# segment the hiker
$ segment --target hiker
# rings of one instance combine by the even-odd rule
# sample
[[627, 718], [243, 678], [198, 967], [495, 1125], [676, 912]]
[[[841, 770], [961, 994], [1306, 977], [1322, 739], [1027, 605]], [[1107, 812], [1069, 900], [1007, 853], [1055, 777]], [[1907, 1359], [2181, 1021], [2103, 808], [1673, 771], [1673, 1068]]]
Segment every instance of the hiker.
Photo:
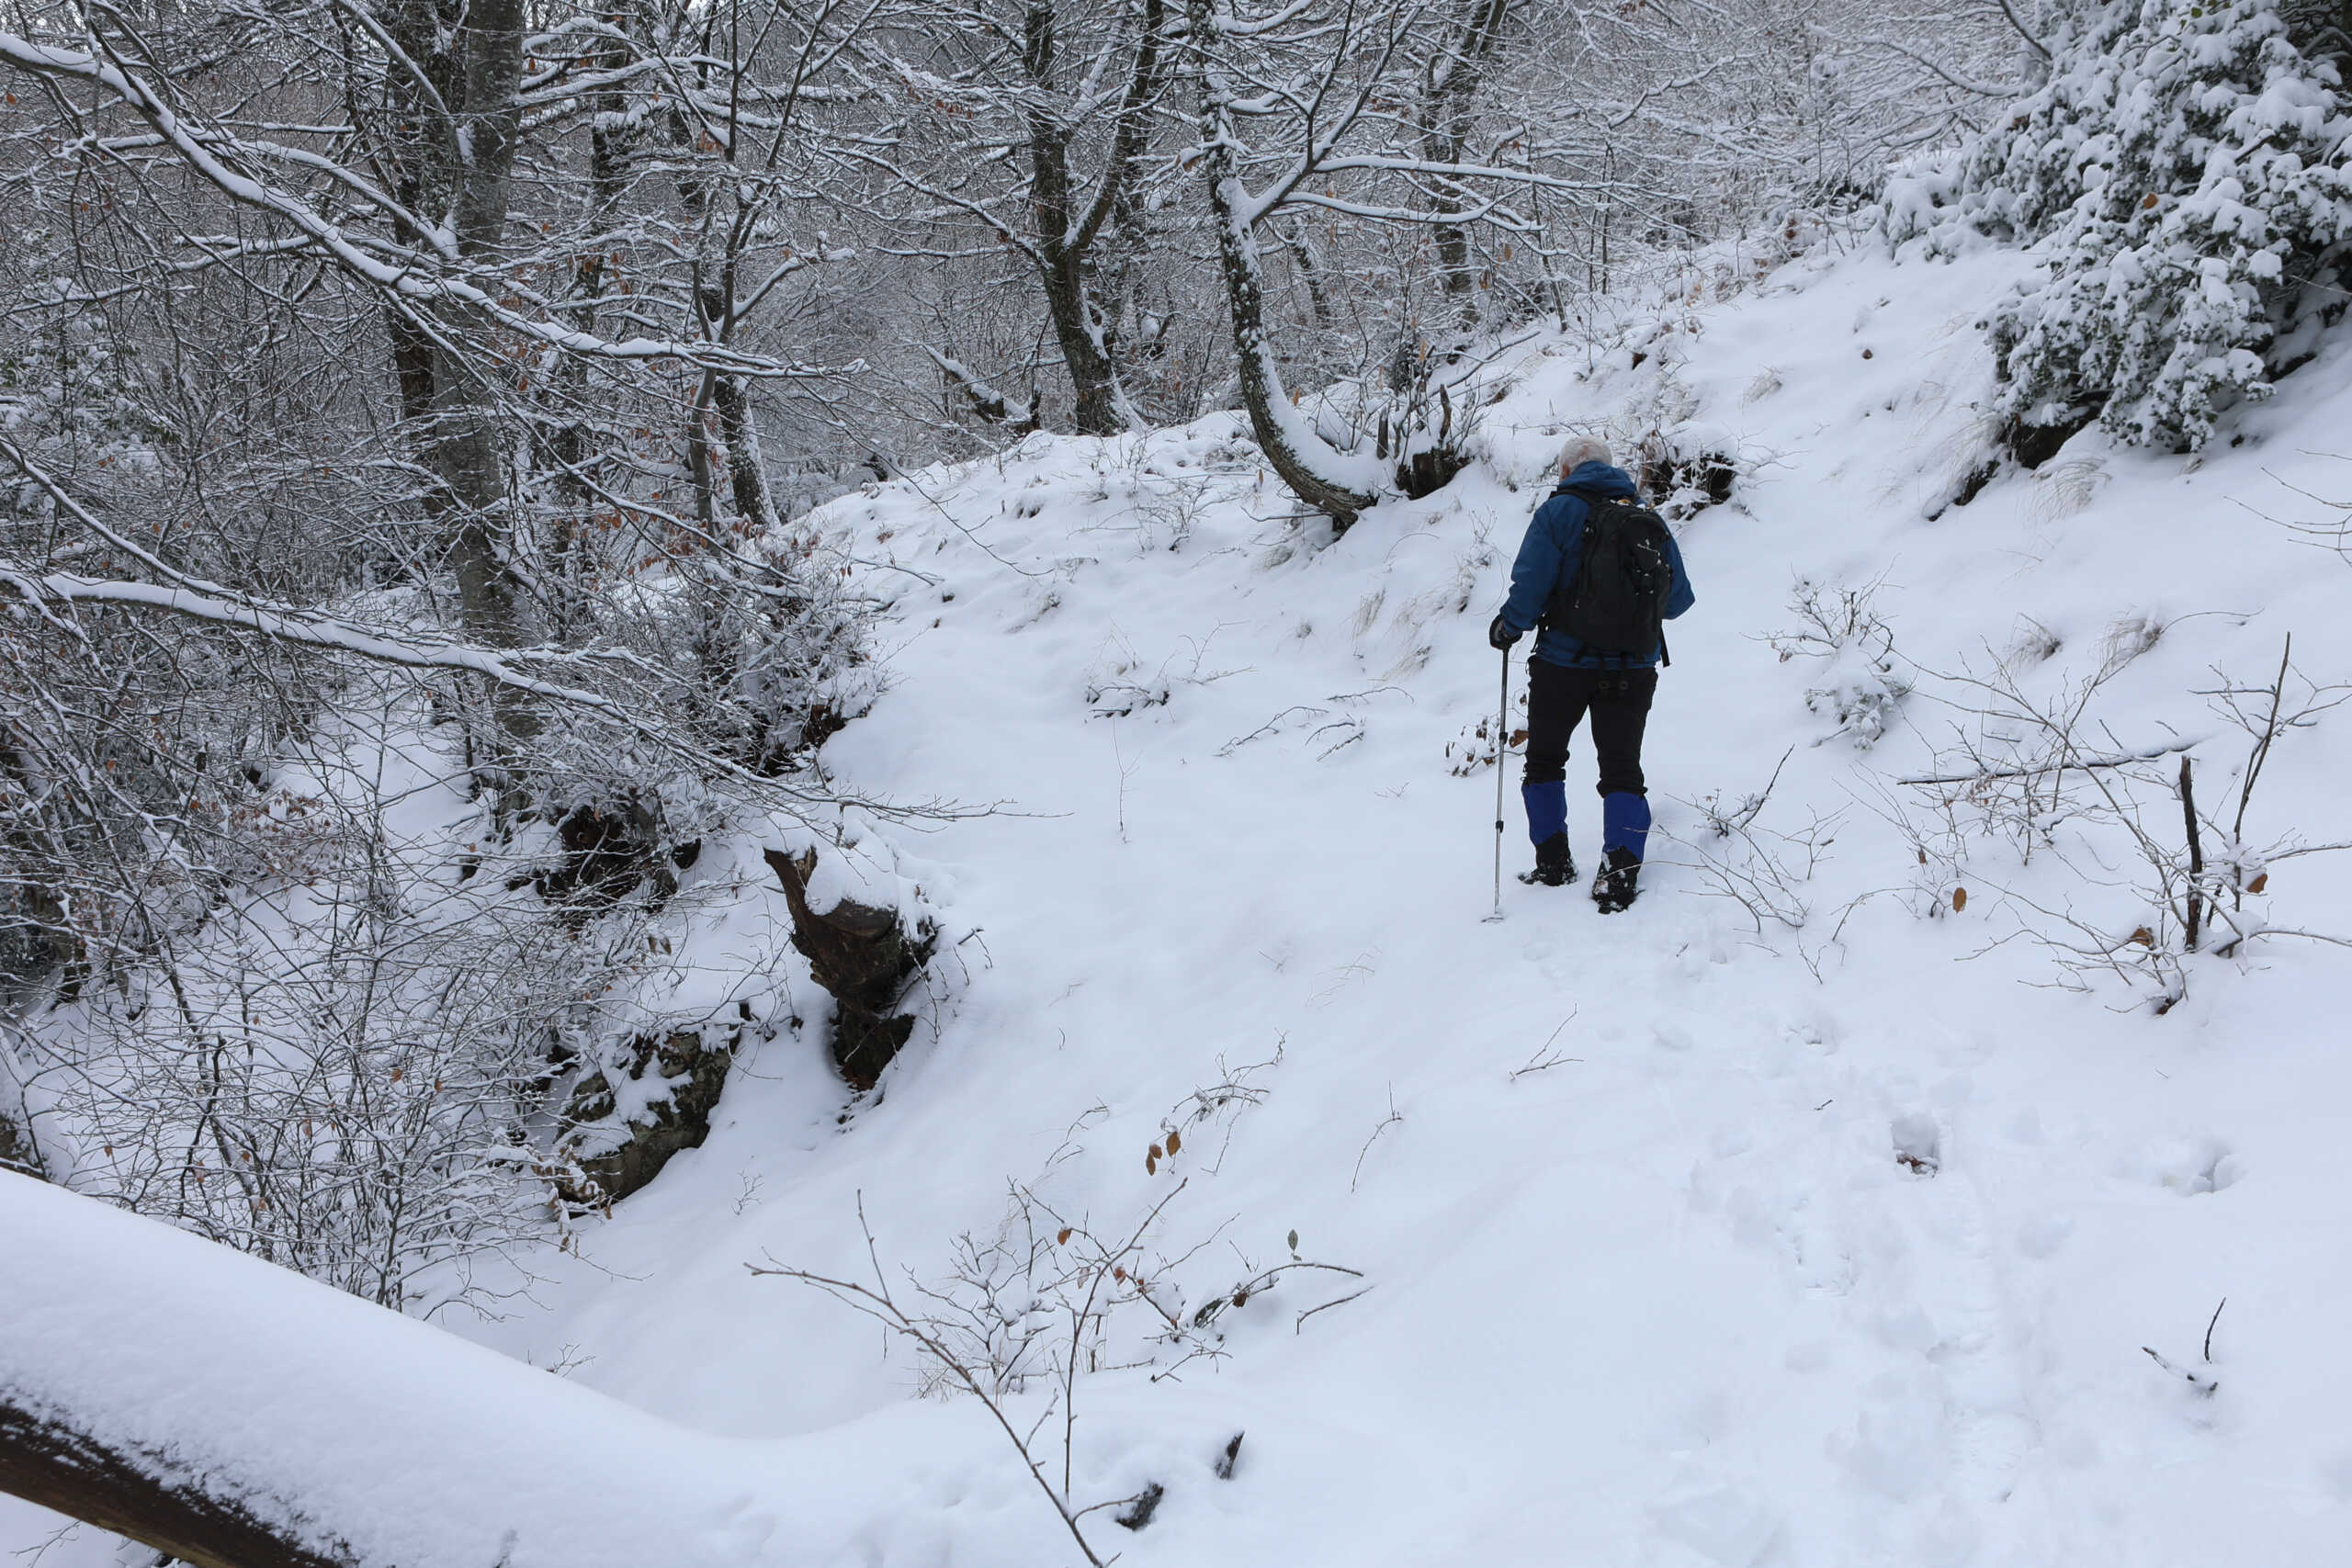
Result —
[[1582, 435], [1569, 440], [1560, 457], [1558, 487], [1535, 511], [1514, 563], [1507, 602], [1489, 626], [1489, 644], [1506, 653], [1529, 630], [1542, 627], [1530, 659], [1527, 743], [1522, 795], [1536, 865], [1521, 881], [1556, 887], [1577, 877], [1566, 829], [1565, 769], [1570, 736], [1589, 711], [1602, 803], [1602, 858], [1590, 895], [1602, 912], [1618, 912], [1634, 900], [1651, 818], [1639, 753], [1665, 646], [1662, 621], [1681, 615], [1695, 601], [1678, 547], [1660, 518], [1639, 504], [1634, 482], [1599, 438]]

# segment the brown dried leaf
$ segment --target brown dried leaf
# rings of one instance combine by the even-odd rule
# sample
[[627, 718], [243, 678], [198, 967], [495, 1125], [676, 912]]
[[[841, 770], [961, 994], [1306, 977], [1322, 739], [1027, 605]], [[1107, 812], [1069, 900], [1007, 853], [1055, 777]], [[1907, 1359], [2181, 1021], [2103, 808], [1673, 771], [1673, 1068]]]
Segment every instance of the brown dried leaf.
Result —
[[2128, 941], [2144, 947], [2153, 947], [2154, 935], [2146, 926], [2135, 929]]
[[1955, 913], [1964, 911], [1968, 899], [1967, 890], [1963, 887], [1954, 889], [1951, 900], [1951, 907]]
[[1182, 1145], [1180, 1131], [1170, 1131], [1168, 1134], [1165, 1142], [1166, 1153], [1171, 1156], [1180, 1151]]
[[2258, 874], [2246, 885], [2246, 892], [2253, 894], [2262, 894], [2267, 886], [2268, 874], [2265, 872]]
[[1064, 1227], [1057, 1235], [1057, 1245], [1067, 1245], [1071, 1237], [1072, 1232], [1071, 1227]]
[[1159, 1156], [1156, 1148], [1147, 1156], [1146, 1167], [1148, 1174], [1156, 1174]]

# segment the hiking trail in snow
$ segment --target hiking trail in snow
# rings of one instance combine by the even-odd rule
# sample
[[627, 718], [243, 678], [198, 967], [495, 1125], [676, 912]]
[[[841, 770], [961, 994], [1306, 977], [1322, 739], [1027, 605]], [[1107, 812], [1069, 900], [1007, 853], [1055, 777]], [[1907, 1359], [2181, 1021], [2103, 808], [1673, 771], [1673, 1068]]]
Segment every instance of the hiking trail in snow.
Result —
[[[1758, 1565], [2325, 1562], [2352, 1542], [2351, 1188], [2341, 1169], [2351, 967], [2339, 948], [2278, 940], [2191, 962], [2188, 998], [2162, 1018], [2120, 984], [2062, 990], [2024, 899], [2126, 922], [2115, 866], [2020, 865], [1984, 845], [1933, 886], [1883, 809], [1962, 716], [1923, 672], [1986, 668], [2032, 630], [2057, 645], [2029, 679], [2054, 683], [2143, 638], [2098, 713], [2122, 745], [2183, 735], [2217, 792], [2245, 748], [2208, 710], [2213, 671], [2266, 679], [2286, 631], [2314, 680], [2352, 679], [2351, 569], [2275, 522], [2351, 491], [2352, 344], [2339, 340], [2201, 463], [2118, 450], [2087, 434], [2035, 474], [2007, 469], [1964, 508], [1943, 504], [1984, 452], [1989, 360], [1973, 321], [2023, 261], [1992, 251], [1951, 265], [1804, 260], [1726, 304], [1664, 309], [1645, 335], [1606, 355], [1538, 339], [1483, 383], [1479, 463], [1435, 496], [1378, 506], [1344, 536], [1293, 525], [1235, 417], [1120, 439], [1033, 437], [1004, 457], [875, 485], [823, 512], [895, 604], [890, 691], [826, 749], [832, 773], [865, 792], [998, 809], [950, 821], [841, 823], [851, 858], [922, 893], [945, 921], [922, 1026], [874, 1095], [853, 1102], [823, 1066], [815, 992], [746, 989], [774, 1036], [741, 1060], [709, 1139], [547, 1266], [540, 1306], [470, 1332], [660, 1415], [723, 1434], [777, 1438], [862, 1502], [810, 1527], [808, 1563], [1032, 1565], [1077, 1556], [1002, 1438], [971, 1399], [914, 1400], [921, 1368], [869, 1322], [747, 1261], [861, 1274], [860, 1203], [886, 1269], [942, 1279], [957, 1235], [996, 1235], [1014, 1180], [1103, 1234], [1123, 1234], [1171, 1192], [1156, 1244], [1186, 1314], [1290, 1255], [1361, 1270], [1363, 1295], [1296, 1273], [1219, 1315], [1221, 1356], [1080, 1379], [1072, 1491], [1081, 1505], [1167, 1487], [1148, 1529], [1089, 1517], [1089, 1540], [1127, 1563]], [[1597, 423], [1618, 440], [1662, 425], [1737, 455], [1741, 490], [1679, 528], [1699, 604], [1675, 626], [1645, 755], [1659, 829], [1637, 906], [1602, 918], [1581, 890], [1504, 886], [1504, 921], [1481, 923], [1491, 900], [1493, 655], [1482, 633], [1562, 438]], [[1795, 580], [1868, 586], [1917, 686], [1867, 750], [1805, 698], [1836, 682], [1774, 649]], [[1822, 841], [1794, 927], [1708, 895], [1702, 799], [1761, 790], [1781, 769], [1760, 825]], [[750, 840], [697, 863], [686, 919], [713, 997], [781, 942], [783, 903]], [[2342, 839], [2352, 719], [2336, 715], [2281, 739], [2250, 817], [2315, 841]], [[2352, 864], [2312, 856], [2277, 876], [2279, 923], [2352, 933]], [[1569, 757], [1571, 833], [1587, 877], [1599, 853], [1589, 747], [1579, 733]], [[1244, 1095], [1193, 1123], [1187, 1099], [1256, 1065]], [[2154, 1365], [2142, 1346], [2219, 1379], [2210, 1398]], [[1507, 870], [1526, 864], [1513, 757]], [[1234, 1432], [1247, 1435], [1230, 1480], [1212, 1469]]]

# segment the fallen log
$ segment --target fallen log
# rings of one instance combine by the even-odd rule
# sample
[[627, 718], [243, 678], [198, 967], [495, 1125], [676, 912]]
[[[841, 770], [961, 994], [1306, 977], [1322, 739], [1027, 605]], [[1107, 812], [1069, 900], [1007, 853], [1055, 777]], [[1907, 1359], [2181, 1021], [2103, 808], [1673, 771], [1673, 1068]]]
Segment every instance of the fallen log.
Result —
[[17, 1174], [0, 1172], [0, 1490], [121, 1534], [200, 1568], [779, 1568], [801, 1555], [783, 1519], [839, 1510], [807, 1483], [826, 1479], [798, 1449], [695, 1433], [450, 1335], [221, 1247]]

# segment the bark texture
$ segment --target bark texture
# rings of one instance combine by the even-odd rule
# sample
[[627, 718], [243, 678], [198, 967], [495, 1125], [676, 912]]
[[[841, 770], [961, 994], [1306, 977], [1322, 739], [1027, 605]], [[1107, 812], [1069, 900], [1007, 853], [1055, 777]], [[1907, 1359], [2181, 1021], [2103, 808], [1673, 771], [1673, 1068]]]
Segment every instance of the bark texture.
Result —
[[[522, 111], [518, 97], [526, 12], [523, 0], [474, 0], [455, 25], [446, 25], [432, 0], [401, 0], [386, 12], [389, 29], [416, 70], [392, 73], [387, 141], [396, 152], [401, 204], [424, 221], [444, 223], [462, 260], [480, 261], [492, 255], [503, 239]], [[469, 638], [490, 648], [511, 648], [534, 639], [524, 623], [526, 594], [511, 566], [513, 512], [506, 457], [493, 412], [492, 366], [461, 349], [492, 339], [456, 307], [443, 307], [439, 331], [405, 313], [394, 311], [389, 330], [404, 416], [434, 484], [424, 499], [456, 582], [461, 619]], [[539, 730], [537, 712], [518, 693], [492, 688], [492, 707], [504, 739], [526, 740]], [[413, 243], [424, 239], [402, 225], [401, 239]]]
[[814, 851], [797, 857], [769, 849], [763, 855], [782, 883], [794, 919], [793, 945], [810, 961], [813, 978], [833, 997], [837, 1005], [831, 1050], [842, 1079], [860, 1090], [870, 1089], [913, 1030], [914, 1016], [897, 1010], [908, 981], [929, 959], [934, 934], [928, 930], [906, 932], [896, 912], [845, 900], [820, 913], [813, 908], [808, 897], [808, 882], [818, 863]]
[[[1496, 54], [1515, 0], [1455, 0], [1455, 14], [1446, 30], [1444, 49], [1426, 66], [1418, 123], [1424, 155], [1434, 164], [1460, 164], [1470, 152], [1474, 101]], [[1453, 305], [1458, 324], [1465, 330], [1476, 325], [1479, 313], [1469, 232], [1463, 218], [1471, 195], [1453, 181], [1438, 180], [1430, 205], [1439, 217], [1432, 226], [1432, 239], [1438, 254], [1442, 289]]]
[[347, 1545], [325, 1533], [263, 1522], [235, 1497], [212, 1490], [218, 1480], [164, 1453], [152, 1452], [75, 1429], [69, 1419], [35, 1412], [0, 1387], [0, 1490], [130, 1539], [196, 1568], [354, 1568], [356, 1560]]
[[1145, 0], [1135, 57], [1102, 175], [1091, 197], [1082, 197], [1069, 155], [1075, 130], [1057, 110], [1055, 90], [1058, 64], [1057, 8], [1062, 0], [1029, 0], [1023, 15], [1022, 64], [1032, 88], [1027, 125], [1032, 179], [1030, 201], [1037, 239], [1035, 257], [1056, 339], [1072, 383], [1075, 427], [1082, 434], [1111, 434], [1126, 426], [1118, 393], [1114, 328], [1098, 299], [1095, 250], [1112, 219], [1131, 205], [1153, 105], [1162, 87], [1165, 0]]
[[1231, 321], [1237, 373], [1256, 442], [1281, 480], [1304, 504], [1330, 517], [1336, 533], [1343, 533], [1377, 498], [1334, 476], [1317, 459], [1332, 454], [1311, 436], [1294, 440], [1295, 423], [1286, 417], [1286, 395], [1268, 342], [1264, 306], [1262, 264], [1255, 232], [1258, 214], [1248, 210], [1236, 151], [1238, 143], [1230, 93], [1214, 59], [1218, 23], [1211, 0], [1186, 0], [1193, 47], [1202, 52], [1196, 115], [1203, 152], [1201, 169], [1219, 249], [1220, 266]]

